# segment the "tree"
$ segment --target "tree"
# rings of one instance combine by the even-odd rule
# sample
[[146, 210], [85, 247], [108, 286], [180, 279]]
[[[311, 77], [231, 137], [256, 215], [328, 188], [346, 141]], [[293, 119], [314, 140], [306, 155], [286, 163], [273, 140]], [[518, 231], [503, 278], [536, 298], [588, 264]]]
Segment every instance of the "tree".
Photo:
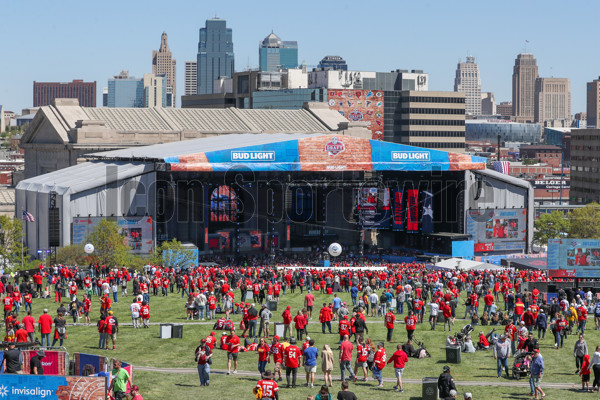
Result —
[[573, 210], [569, 215], [570, 224], [569, 237], [573, 238], [588, 239], [600, 239], [600, 204], [596, 203], [591, 203], [581, 208]]
[[161, 245], [156, 248], [155, 254], [153, 260], [152, 260], [154, 264], [161, 264], [167, 266], [177, 266], [175, 265], [183, 266], [196, 265], [198, 260], [197, 253], [190, 249], [185, 248], [179, 240], [173, 239], [174, 240], [161, 242]]
[[0, 266], [5, 269], [20, 270], [23, 262], [23, 269], [27, 269], [30, 257], [27, 253], [27, 250], [23, 243], [23, 224], [21, 220], [12, 218], [3, 214], [0, 218]]
[[534, 243], [535, 243], [541, 246], [546, 246], [549, 239], [557, 239], [563, 237], [569, 233], [570, 220], [564, 216], [564, 214], [560, 211], [555, 211], [551, 213], [542, 214], [539, 219], [535, 221]]
[[125, 238], [120, 234], [118, 225], [114, 222], [103, 218], [96, 226], [90, 234], [87, 241], [94, 246], [94, 251], [90, 256], [91, 262], [112, 267], [131, 266], [133, 256], [130, 253], [130, 248], [125, 243]]
[[88, 255], [84, 251], [84, 247], [83, 243], [78, 245], [72, 245], [64, 246], [58, 249], [56, 259], [57, 263], [61, 264], [70, 265], [76, 265], [81, 266], [89, 264], [89, 259]]

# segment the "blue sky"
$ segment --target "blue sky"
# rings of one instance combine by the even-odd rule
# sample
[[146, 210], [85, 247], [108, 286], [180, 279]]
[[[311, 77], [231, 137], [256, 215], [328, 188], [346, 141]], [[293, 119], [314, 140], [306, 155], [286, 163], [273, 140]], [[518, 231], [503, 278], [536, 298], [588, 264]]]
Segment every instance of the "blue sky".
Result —
[[585, 111], [585, 83], [600, 76], [600, 57], [595, 33], [600, 2], [594, 0], [567, 2], [561, 1], [507, 0], [500, 2], [480, 0], [430, 1], [322, 1], [306, 0], [301, 2], [273, 1], [153, 1], [80, 1], [63, 0], [50, 3], [46, 0], [18, 1], [3, 0], [0, 28], [3, 50], [0, 65], [0, 104], [16, 112], [32, 105], [32, 81], [70, 81], [74, 79], [97, 81], [100, 106], [102, 87], [107, 86], [107, 79], [126, 68], [135, 77], [151, 71], [151, 51], [159, 48], [161, 32], [167, 31], [171, 50], [177, 61], [177, 97], [184, 92], [184, 61], [196, 59], [198, 32], [206, 19], [216, 15], [225, 19], [233, 31], [236, 71], [258, 66], [258, 43], [273, 30], [284, 40], [297, 40], [299, 45], [299, 60], [315, 66], [324, 55], [342, 55], [353, 70], [389, 71], [395, 69], [423, 69], [430, 75], [430, 90], [452, 90], [457, 60], [473, 54], [480, 67], [483, 91], [493, 91], [497, 102], [511, 100], [511, 75], [516, 55], [525, 49], [534, 54], [538, 62], [540, 76], [571, 78], [572, 112]]

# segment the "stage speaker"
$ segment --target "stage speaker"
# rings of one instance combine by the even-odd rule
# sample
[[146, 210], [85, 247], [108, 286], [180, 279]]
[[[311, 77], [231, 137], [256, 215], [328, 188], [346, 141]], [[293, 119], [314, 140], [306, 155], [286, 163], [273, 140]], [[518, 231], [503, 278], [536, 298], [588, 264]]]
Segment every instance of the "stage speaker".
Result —
[[49, 247], [60, 247], [60, 208], [49, 208], [48, 213], [49, 218], [48, 225], [48, 243]]

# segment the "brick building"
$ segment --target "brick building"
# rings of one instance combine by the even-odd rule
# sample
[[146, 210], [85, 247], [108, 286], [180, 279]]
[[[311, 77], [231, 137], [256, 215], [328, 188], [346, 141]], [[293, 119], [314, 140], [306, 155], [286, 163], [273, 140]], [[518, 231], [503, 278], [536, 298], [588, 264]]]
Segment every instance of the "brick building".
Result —
[[33, 82], [33, 107], [46, 106], [52, 104], [53, 100], [57, 98], [77, 98], [81, 107], [96, 107], [96, 81], [92, 82], [85, 82], [82, 80], [75, 80], [65, 83], [55, 82]]
[[548, 164], [549, 166], [560, 168], [562, 161], [562, 150], [559, 146], [549, 145], [526, 145], [520, 147], [520, 155], [522, 159], [535, 159], [542, 163]]

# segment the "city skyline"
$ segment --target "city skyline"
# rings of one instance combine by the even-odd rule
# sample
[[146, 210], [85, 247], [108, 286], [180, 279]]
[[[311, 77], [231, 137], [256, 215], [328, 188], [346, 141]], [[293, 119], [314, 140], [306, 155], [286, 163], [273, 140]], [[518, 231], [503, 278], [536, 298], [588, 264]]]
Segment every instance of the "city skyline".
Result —
[[[33, 81], [69, 82], [75, 79], [98, 82], [97, 104], [101, 104], [102, 89], [116, 72], [126, 68], [135, 77], [150, 72], [147, 54], [156, 49], [157, 38], [164, 31], [168, 32], [173, 59], [193, 60], [197, 50], [198, 31], [207, 19], [217, 16], [226, 20], [233, 33], [237, 63], [236, 72], [258, 67], [257, 41], [262, 40], [266, 31], [274, 30], [280, 37], [298, 40], [299, 62], [305, 61], [311, 69], [327, 54], [341, 55], [348, 63], [350, 70], [385, 71], [396, 69], [422, 69], [430, 75], [430, 90], [452, 91], [457, 60], [467, 54], [475, 57], [481, 73], [482, 91], [493, 92], [497, 102], [511, 101], [511, 78], [514, 59], [523, 51], [533, 54], [538, 63], [540, 77], [568, 77], [571, 82], [572, 114], [586, 110], [586, 84], [600, 75], [599, 58], [587, 49], [595, 46], [587, 32], [593, 21], [594, 10], [579, 15], [577, 21], [562, 20], [561, 30], [540, 29], [537, 24], [524, 23], [534, 14], [539, 21], [550, 15], [553, 2], [564, 7], [562, 3], [551, 1], [542, 9], [533, 4], [509, 1], [500, 9], [474, 1], [465, 1], [464, 18], [471, 18], [474, 30], [489, 33], [466, 36], [458, 29], [448, 32], [452, 19], [446, 17], [456, 11], [451, 4], [435, 1], [427, 5], [406, 3], [383, 2], [389, 12], [378, 13], [379, 8], [356, 10], [360, 3], [350, 1], [342, 6], [318, 3], [320, 12], [315, 15], [310, 6], [298, 11], [292, 19], [282, 18], [286, 13], [279, 7], [263, 9], [260, 13], [244, 2], [234, 1], [225, 9], [208, 11], [198, 6], [192, 11], [187, 3], [175, 1], [172, 6], [175, 18], [166, 21], [162, 15], [130, 5], [108, 1], [103, 9], [67, 0], [59, 11], [40, 1], [34, 1], [27, 19], [9, 18], [0, 30], [9, 43], [16, 44], [11, 51], [18, 62], [6, 63], [2, 69], [7, 77], [0, 84], [0, 102], [8, 110], [18, 112], [31, 105], [31, 86]], [[410, 13], [411, 18], [402, 20], [404, 36], [398, 37], [393, 28], [396, 14], [395, 10]], [[177, 68], [177, 86], [184, 87], [184, 63], [180, 62]], [[7, 3], [5, 15], [18, 15], [19, 9], [14, 3]], [[122, 12], [117, 14], [110, 13], [111, 4], [119, 4]], [[580, 62], [574, 63], [568, 52], [579, 53]], [[73, 24], [60, 24], [56, 22], [66, 18], [73, 20]], [[600, 8], [596, 3], [590, 3], [588, 8]], [[60, 43], [62, 51], [56, 52], [56, 43]], [[76, 18], [91, 13], [93, 18]], [[105, 29], [107, 25], [118, 27], [123, 29]], [[511, 30], [510, 26], [520, 26], [520, 30]], [[343, 26], [334, 22], [345, 20]], [[423, 36], [416, 32], [429, 32]]]

